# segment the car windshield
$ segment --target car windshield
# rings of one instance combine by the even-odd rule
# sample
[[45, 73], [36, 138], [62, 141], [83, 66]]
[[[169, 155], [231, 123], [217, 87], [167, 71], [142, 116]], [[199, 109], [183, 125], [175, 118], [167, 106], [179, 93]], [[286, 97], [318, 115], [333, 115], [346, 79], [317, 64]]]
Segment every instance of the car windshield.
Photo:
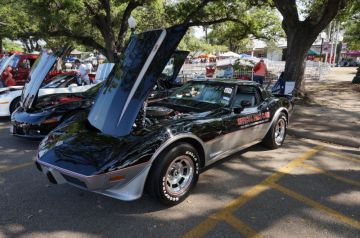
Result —
[[229, 105], [234, 86], [230, 85], [215, 84], [199, 83], [189, 83], [180, 88], [170, 95], [170, 99], [185, 100], [191, 100], [191, 101], [215, 104], [223, 106], [227, 106]]
[[52, 81], [45, 85], [44, 88], [62, 88], [67, 87], [72, 83], [77, 83], [73, 80], [70, 79], [73, 79], [72, 75], [57, 75], [59, 76], [55, 76]]

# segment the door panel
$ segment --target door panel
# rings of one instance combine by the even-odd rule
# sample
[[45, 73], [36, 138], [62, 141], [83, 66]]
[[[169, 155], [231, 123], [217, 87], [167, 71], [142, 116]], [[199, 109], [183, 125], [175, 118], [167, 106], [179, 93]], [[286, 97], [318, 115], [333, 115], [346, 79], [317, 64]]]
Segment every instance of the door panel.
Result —
[[251, 143], [260, 139], [262, 139], [262, 135], [264, 130], [264, 124], [268, 119], [270, 117], [264, 102], [261, 97], [257, 90], [255, 86], [239, 86], [233, 101], [232, 107], [237, 109], [241, 108], [241, 112], [237, 114], [233, 113], [234, 114], [228, 117], [229, 118], [224, 118], [224, 124], [227, 126], [226, 133], [231, 135], [231, 139], [229, 139], [228, 149], [233, 150], [237, 148]]

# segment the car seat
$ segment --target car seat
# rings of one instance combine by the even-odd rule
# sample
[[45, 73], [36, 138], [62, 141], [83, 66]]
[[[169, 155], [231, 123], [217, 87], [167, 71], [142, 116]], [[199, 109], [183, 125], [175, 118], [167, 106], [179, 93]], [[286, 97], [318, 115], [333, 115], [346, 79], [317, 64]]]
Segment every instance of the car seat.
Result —
[[251, 104], [250, 108], [251, 107], [255, 106], [255, 102], [256, 102], [255, 96], [254, 94], [246, 93], [239, 93], [241, 94], [237, 94], [234, 100], [233, 106], [236, 107], [241, 107], [241, 102], [244, 101], [249, 101]]

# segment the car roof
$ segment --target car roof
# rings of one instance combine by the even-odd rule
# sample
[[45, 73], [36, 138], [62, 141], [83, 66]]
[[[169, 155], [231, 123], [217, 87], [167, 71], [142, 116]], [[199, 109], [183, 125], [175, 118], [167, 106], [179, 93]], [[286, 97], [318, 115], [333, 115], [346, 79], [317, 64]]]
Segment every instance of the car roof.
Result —
[[195, 79], [191, 81], [194, 82], [199, 82], [214, 83], [231, 84], [239, 85], [244, 86], [255, 86], [260, 84], [256, 83], [258, 82], [245, 80], [229, 79], [225, 79], [216, 78], [212, 79]]

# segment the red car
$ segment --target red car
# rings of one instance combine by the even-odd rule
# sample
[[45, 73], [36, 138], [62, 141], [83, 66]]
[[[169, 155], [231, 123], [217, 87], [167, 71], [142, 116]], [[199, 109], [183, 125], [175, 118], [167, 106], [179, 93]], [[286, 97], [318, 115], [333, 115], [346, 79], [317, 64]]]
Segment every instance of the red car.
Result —
[[12, 74], [14, 79], [16, 83], [16, 85], [24, 85], [29, 75], [31, 67], [39, 56], [38, 54], [16, 54], [13, 59], [10, 63], [10, 65], [12, 68]]

